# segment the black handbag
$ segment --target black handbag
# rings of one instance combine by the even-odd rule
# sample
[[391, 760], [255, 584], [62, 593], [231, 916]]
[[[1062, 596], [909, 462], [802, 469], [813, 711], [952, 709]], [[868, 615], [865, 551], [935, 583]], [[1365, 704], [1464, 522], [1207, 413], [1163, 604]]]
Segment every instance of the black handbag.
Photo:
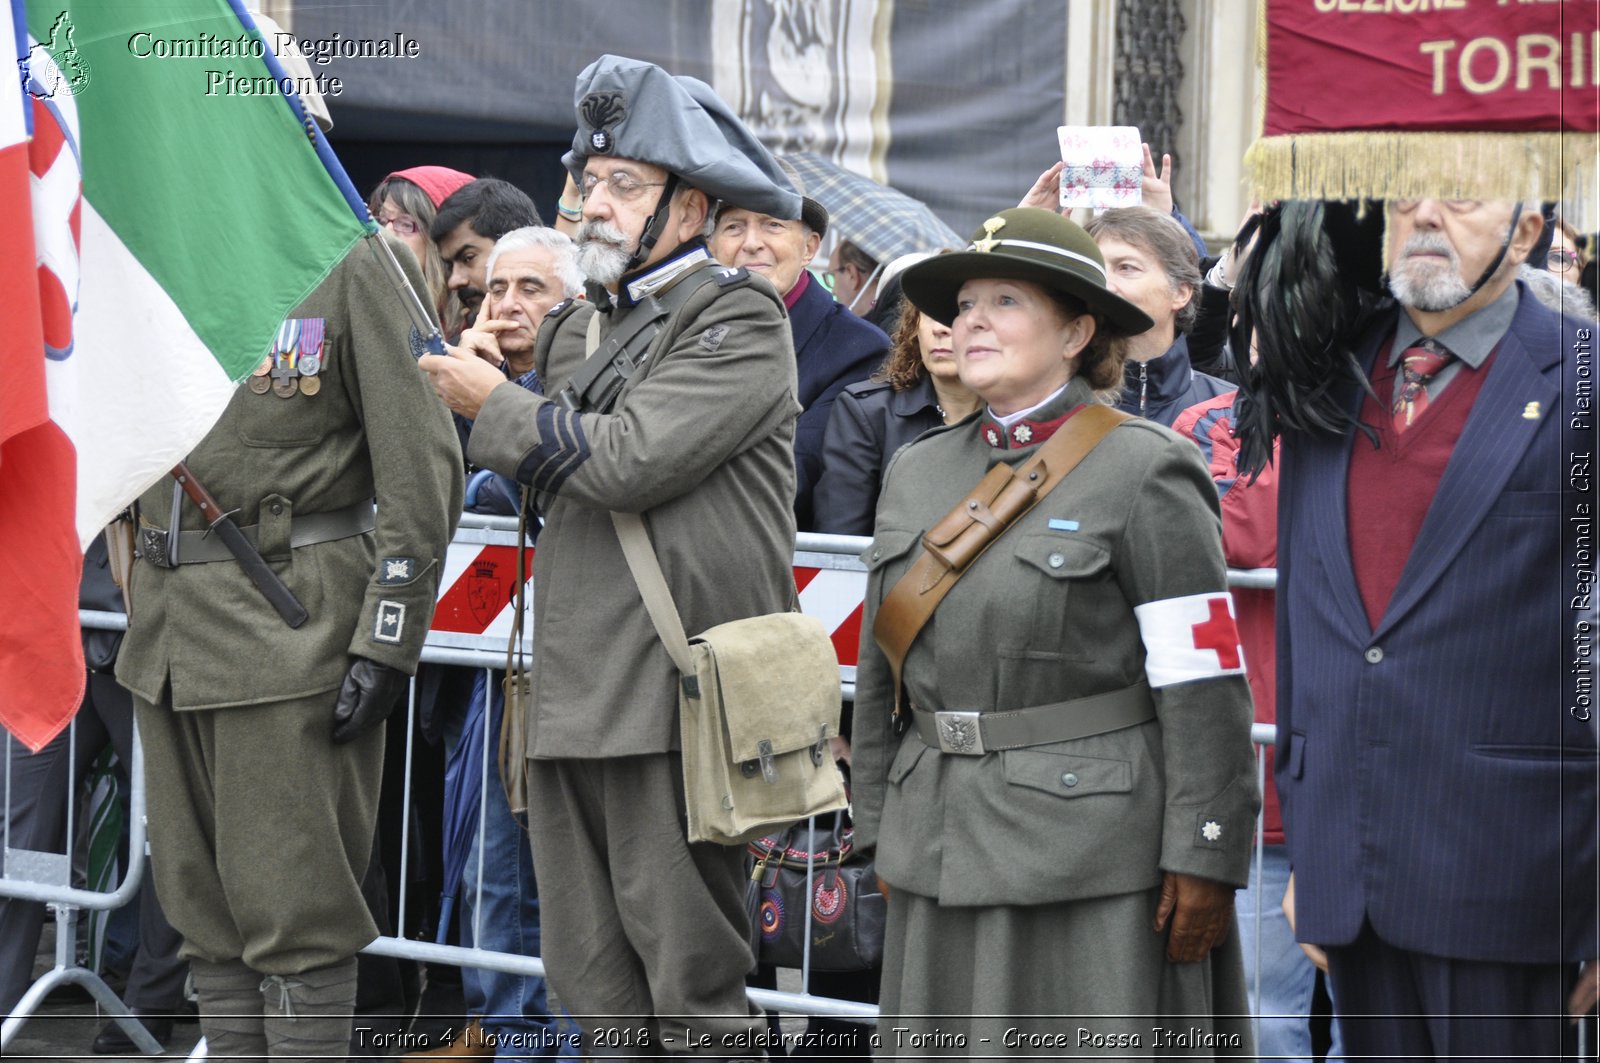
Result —
[[836, 813], [830, 830], [819, 824], [810, 832], [805, 820], [781, 832], [756, 839], [746, 845], [752, 867], [745, 904], [750, 918], [752, 950], [761, 964], [798, 968], [803, 965], [807, 934], [810, 938], [809, 969], [826, 972], [860, 971], [877, 967], [882, 963], [886, 902], [879, 890], [873, 861], [854, 853], [852, 828], [844, 826], [844, 813]]

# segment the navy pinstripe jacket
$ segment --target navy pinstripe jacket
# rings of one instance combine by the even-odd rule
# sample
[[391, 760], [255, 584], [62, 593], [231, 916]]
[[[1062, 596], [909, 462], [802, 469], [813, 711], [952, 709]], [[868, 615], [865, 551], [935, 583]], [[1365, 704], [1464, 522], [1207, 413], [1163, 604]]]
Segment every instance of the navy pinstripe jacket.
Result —
[[[1520, 962], [1591, 960], [1596, 949], [1596, 744], [1593, 723], [1585, 720], [1595, 635], [1589, 591], [1593, 566], [1593, 325], [1546, 310], [1523, 288], [1518, 309], [1460, 436], [1418, 537], [1429, 548], [1413, 552], [1376, 631], [1369, 623], [1355, 582], [1345, 530], [1350, 438], [1287, 436], [1282, 449], [1278, 613], [1278, 732], [1276, 774], [1295, 873], [1299, 940], [1324, 945], [1349, 944], [1369, 919], [1380, 938], [1397, 947], [1459, 959]], [[1369, 372], [1393, 319], [1365, 341], [1359, 356]], [[1353, 413], [1363, 396], [1351, 385], [1345, 396]]]

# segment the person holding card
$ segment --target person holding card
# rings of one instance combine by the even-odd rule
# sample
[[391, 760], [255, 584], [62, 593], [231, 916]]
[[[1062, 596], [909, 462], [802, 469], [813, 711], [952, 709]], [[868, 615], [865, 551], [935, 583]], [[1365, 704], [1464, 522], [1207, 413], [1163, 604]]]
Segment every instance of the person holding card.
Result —
[[1117, 408], [1170, 427], [1179, 414], [1190, 406], [1233, 390], [1233, 385], [1192, 368], [1186, 336], [1197, 318], [1201, 275], [1195, 251], [1183, 228], [1169, 216], [1145, 206], [1110, 209], [1092, 219], [1086, 227], [1106, 259], [1109, 289], [1143, 309], [1155, 323], [1150, 330], [1129, 339], [1123, 389]]

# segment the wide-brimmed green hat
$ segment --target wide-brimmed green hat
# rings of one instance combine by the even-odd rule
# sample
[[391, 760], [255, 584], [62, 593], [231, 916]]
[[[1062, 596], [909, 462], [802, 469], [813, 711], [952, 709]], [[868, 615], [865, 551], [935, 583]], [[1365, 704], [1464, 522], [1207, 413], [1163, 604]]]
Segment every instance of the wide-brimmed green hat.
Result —
[[957, 315], [957, 295], [963, 283], [975, 279], [1025, 280], [1068, 295], [1085, 304], [1090, 311], [1102, 315], [1117, 335], [1136, 335], [1153, 327], [1154, 321], [1138, 307], [1107, 289], [1104, 259], [1094, 240], [1077, 224], [1047, 209], [1021, 207], [1004, 210], [983, 222], [966, 251], [939, 255], [911, 266], [903, 274], [903, 293], [918, 309], [949, 326]]

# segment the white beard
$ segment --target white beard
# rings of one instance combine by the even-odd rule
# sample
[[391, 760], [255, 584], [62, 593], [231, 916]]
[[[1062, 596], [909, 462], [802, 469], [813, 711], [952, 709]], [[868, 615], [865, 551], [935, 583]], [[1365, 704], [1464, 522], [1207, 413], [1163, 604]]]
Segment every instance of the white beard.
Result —
[[[1432, 233], [1415, 233], [1407, 241], [1389, 275], [1389, 286], [1392, 293], [1402, 305], [1425, 312], [1437, 312], [1451, 309], [1467, 299], [1472, 291], [1460, 275], [1461, 264], [1459, 257], [1444, 236]], [[1407, 257], [1414, 252], [1437, 252], [1448, 256], [1447, 264], [1418, 261]]]
[[578, 246], [577, 265], [588, 281], [605, 286], [615, 285], [626, 270], [631, 253], [626, 235], [614, 226], [603, 220], [584, 221], [580, 227], [577, 240]]

